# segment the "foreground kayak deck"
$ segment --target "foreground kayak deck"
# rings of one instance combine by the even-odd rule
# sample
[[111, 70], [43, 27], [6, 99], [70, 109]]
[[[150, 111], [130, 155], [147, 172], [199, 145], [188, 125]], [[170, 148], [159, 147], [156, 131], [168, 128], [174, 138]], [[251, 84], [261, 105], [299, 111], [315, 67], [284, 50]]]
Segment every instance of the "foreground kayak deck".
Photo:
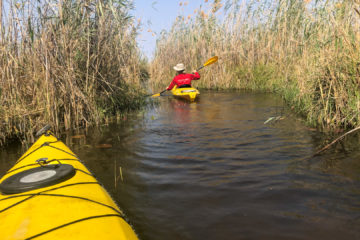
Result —
[[138, 239], [132, 228], [125, 220], [124, 215], [105, 190], [71, 150], [49, 132], [39, 138], [5, 175], [0, 180], [0, 233], [1, 239], [73, 239]]
[[182, 88], [176, 88], [176, 85], [171, 91], [174, 97], [186, 100], [192, 102], [198, 99], [198, 97], [200, 94], [200, 93], [197, 89], [192, 87]]

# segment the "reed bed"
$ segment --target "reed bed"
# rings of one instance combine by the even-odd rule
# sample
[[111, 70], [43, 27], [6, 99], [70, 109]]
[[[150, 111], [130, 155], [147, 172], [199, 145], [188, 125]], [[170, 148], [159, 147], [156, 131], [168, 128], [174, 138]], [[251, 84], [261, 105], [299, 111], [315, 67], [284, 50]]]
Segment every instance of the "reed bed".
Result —
[[223, 1], [222, 0], [207, 1], [190, 16], [179, 15], [170, 30], [161, 34], [158, 38], [154, 59], [151, 64], [152, 88], [163, 90], [175, 74], [171, 67], [180, 61], [188, 64], [188, 70], [201, 66], [206, 59], [214, 55], [220, 56], [219, 63], [203, 70], [202, 80], [196, 83], [196, 87], [215, 89], [251, 89], [275, 92], [282, 95], [288, 104], [295, 110], [306, 117], [308, 124], [324, 129], [353, 128], [360, 124], [360, 94], [359, 90], [360, 78], [360, 1], [336, 0], [321, 1], [317, 0], [308, 0], [300, 1], [294, 0], [264, 1], [233, 0]]
[[131, 1], [123, 0], [106, 1], [102, 0], [96, 1], [79, 0], [75, 1], [57, 1], [53, 0], [39, 1], [29, 1], [0, 0], [0, 7], [0, 50], [0, 97], [1, 101], [0, 110], [0, 145], [10, 139], [32, 140], [34, 132], [46, 124], [51, 124], [55, 131], [72, 129], [100, 123], [107, 117], [121, 111], [138, 107], [143, 104], [141, 85], [141, 74], [146, 70], [135, 40], [139, 27], [129, 14], [132, 5]]

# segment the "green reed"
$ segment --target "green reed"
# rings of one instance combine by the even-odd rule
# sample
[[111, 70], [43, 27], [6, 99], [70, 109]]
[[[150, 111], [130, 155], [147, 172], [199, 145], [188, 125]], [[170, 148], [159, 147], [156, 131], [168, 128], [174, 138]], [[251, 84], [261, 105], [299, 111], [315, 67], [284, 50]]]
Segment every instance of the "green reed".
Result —
[[0, 12], [4, 13], [6, 8], [7, 14], [0, 14], [2, 21], [0, 25], [0, 97], [1, 101], [0, 112], [1, 125], [0, 130], [0, 146], [7, 139], [15, 138], [31, 140], [35, 132], [45, 124], [50, 123], [55, 131], [85, 127], [91, 124], [101, 123], [105, 117], [130, 108], [135, 108], [143, 104], [142, 91], [140, 87], [141, 81], [141, 75], [144, 70], [144, 63], [141, 63], [140, 54], [136, 41], [139, 27], [128, 13], [132, 7], [131, 1], [124, 0], [100, 1], [25, 1], [1, 0], [0, 5]]
[[164, 88], [169, 82], [174, 74], [171, 67], [179, 62], [188, 63], [188, 71], [200, 65], [208, 58], [217, 54], [220, 58], [218, 64], [204, 69], [202, 73], [202, 80], [196, 83], [197, 87], [220, 89], [257, 89], [275, 92], [281, 94], [289, 105], [307, 118], [308, 122], [325, 129], [342, 128], [349, 128], [359, 125], [360, 117], [360, 100], [359, 96], [360, 72], [360, 10], [359, 1], [335, 0], [324, 1], [316, 0], [245, 1], [233, 0], [224, 1], [216, 0], [206, 3], [191, 16], [178, 16], [171, 29], [159, 36], [154, 59], [151, 64], [152, 84], [154, 88]]

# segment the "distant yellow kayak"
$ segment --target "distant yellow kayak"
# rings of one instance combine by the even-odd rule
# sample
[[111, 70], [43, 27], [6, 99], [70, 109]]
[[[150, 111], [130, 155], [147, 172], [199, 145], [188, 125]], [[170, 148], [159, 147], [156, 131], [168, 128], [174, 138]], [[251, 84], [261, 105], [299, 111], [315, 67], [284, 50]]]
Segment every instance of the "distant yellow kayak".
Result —
[[200, 93], [196, 88], [190, 87], [182, 88], [178, 88], [175, 86], [171, 91], [174, 97], [184, 99], [189, 101], [192, 102], [196, 100], [200, 94]]
[[97, 239], [101, 240], [112, 239], [137, 240], [137, 236], [132, 228], [126, 221], [122, 212], [105, 190], [71, 150], [62, 142], [52, 135], [50, 131], [46, 131], [0, 180], [0, 239], [4, 240], [23, 239], [36, 239], [67, 240], [71, 239], [82, 240]]

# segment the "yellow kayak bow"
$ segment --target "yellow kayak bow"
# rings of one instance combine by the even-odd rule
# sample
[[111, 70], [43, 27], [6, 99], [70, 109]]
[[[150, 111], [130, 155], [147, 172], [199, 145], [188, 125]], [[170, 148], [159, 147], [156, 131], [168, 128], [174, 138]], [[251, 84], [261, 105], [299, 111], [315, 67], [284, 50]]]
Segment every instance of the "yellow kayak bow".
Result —
[[118, 239], [137, 240], [137, 236], [132, 228], [126, 220], [123, 213], [115, 203], [106, 191], [72, 151], [62, 142], [52, 135], [51, 131], [46, 131], [0, 180], [0, 217], [1, 221], [0, 228], [1, 239], [6, 240], [20, 239], [79, 240], [97, 239], [108, 240]]

